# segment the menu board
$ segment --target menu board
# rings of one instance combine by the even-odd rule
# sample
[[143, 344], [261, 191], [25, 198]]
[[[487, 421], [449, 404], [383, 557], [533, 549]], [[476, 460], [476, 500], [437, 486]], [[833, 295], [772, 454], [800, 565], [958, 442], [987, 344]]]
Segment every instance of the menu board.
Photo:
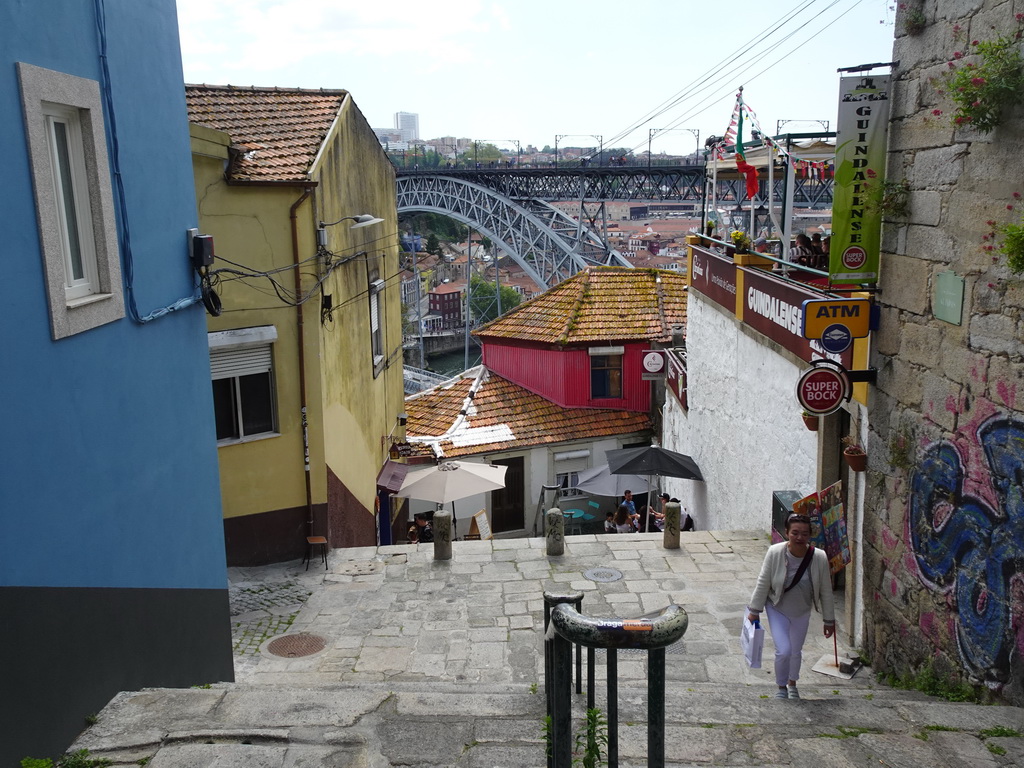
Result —
[[481, 510], [472, 516], [469, 532], [466, 539], [481, 539], [485, 540], [493, 538], [486, 512], [486, 510]]

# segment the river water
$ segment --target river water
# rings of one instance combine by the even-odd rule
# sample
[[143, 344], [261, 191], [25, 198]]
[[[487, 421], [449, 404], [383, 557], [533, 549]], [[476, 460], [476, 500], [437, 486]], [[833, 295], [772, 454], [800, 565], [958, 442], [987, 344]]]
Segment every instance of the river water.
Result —
[[481, 361], [480, 348], [471, 345], [469, 357], [469, 364], [465, 366], [465, 352], [462, 350], [429, 357], [426, 362], [429, 370], [446, 375], [454, 376], [469, 368], [479, 365]]

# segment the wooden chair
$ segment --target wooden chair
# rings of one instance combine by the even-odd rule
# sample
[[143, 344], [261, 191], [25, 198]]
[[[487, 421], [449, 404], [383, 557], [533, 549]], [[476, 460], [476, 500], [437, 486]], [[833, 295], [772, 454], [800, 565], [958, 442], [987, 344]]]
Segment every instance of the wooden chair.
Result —
[[328, 543], [326, 537], [322, 536], [307, 536], [307, 549], [303, 560], [306, 564], [307, 572], [314, 552], [314, 547], [320, 547], [320, 554], [326, 570], [328, 569], [327, 554], [327, 549]]

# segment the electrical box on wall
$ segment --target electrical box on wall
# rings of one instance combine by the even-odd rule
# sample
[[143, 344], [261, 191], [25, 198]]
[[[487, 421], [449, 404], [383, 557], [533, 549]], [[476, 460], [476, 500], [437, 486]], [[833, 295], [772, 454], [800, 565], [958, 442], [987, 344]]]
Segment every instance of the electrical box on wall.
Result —
[[202, 268], [212, 266], [214, 258], [214, 250], [213, 237], [210, 235], [202, 235], [198, 234], [198, 230], [189, 230], [191, 236], [191, 247], [190, 258], [193, 268], [198, 271]]

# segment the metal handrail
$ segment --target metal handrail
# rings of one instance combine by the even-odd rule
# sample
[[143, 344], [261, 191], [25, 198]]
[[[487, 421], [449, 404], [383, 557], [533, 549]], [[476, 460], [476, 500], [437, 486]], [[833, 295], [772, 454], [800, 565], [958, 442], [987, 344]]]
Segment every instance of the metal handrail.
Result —
[[568, 768], [572, 760], [571, 705], [572, 646], [577, 645], [577, 692], [580, 692], [579, 647], [586, 646], [588, 650], [588, 710], [594, 707], [594, 648], [604, 648], [607, 652], [607, 687], [608, 767], [618, 767], [618, 699], [617, 650], [621, 647], [648, 651], [648, 766], [663, 768], [665, 760], [665, 648], [682, 638], [688, 626], [688, 616], [683, 608], [674, 604], [657, 613], [631, 619], [610, 619], [585, 616], [580, 612], [582, 593], [557, 594], [545, 592], [545, 606], [551, 606], [549, 626], [546, 620], [545, 665], [548, 712], [550, 719], [549, 768]]

